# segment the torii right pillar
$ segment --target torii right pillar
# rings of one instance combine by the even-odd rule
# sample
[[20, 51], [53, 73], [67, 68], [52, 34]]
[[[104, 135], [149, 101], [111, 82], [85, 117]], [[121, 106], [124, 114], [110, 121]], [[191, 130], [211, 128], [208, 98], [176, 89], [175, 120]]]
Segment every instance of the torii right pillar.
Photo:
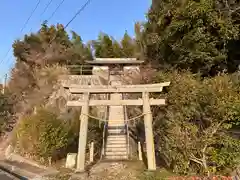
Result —
[[142, 93], [143, 105], [144, 122], [145, 130], [145, 136], [146, 146], [147, 154], [148, 170], [152, 171], [156, 170], [155, 150], [154, 143], [153, 129], [152, 124], [153, 119], [152, 115], [151, 110], [149, 99], [149, 92], [144, 92]]

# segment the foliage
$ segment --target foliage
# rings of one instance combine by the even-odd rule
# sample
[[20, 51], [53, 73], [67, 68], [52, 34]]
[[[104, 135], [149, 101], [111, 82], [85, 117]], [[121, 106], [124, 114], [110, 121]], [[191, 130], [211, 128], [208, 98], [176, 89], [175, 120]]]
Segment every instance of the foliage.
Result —
[[[240, 142], [231, 134], [234, 130], [239, 131], [240, 108], [239, 75], [235, 74], [218, 74], [223, 71], [230, 73], [237, 71], [239, 63], [239, 38], [240, 10], [238, 1], [204, 0], [154, 0], [147, 16], [148, 20], [145, 24], [135, 23], [135, 34], [134, 38], [125, 33], [122, 39], [118, 41], [106, 34], [100, 33], [97, 39], [85, 44], [77, 33], [72, 31], [70, 35], [65, 30], [63, 25], [51, 26], [44, 23], [38, 32], [27, 35], [21, 40], [16, 40], [13, 45], [16, 63], [11, 75], [9, 86], [14, 106], [15, 113], [20, 113], [25, 115], [16, 127], [15, 134], [15, 143], [21, 152], [45, 158], [49, 157], [63, 149], [64, 154], [69, 145], [77, 145], [79, 129], [79, 112], [71, 109], [67, 114], [69, 121], [64, 118], [58, 110], [54, 113], [42, 109], [34, 115], [27, 115], [32, 113], [34, 107], [43, 107], [50, 103], [53, 92], [60, 90], [58, 82], [60, 75], [70, 74], [80, 74], [79, 69], [85, 65], [85, 60], [91, 60], [95, 57], [106, 58], [122, 58], [135, 57], [149, 62], [153, 66], [167, 70], [167, 73], [152, 71], [151, 67], [141, 69], [136, 79], [126, 77], [126, 82], [139, 83], [145, 83], [171, 81], [171, 85], [164, 90], [168, 105], [164, 107], [157, 107], [153, 109], [156, 150], [160, 156], [157, 160], [163, 160], [166, 167], [179, 174], [196, 174], [217, 173], [233, 168], [239, 163], [240, 151]], [[102, 140], [102, 126], [96, 121], [91, 119], [89, 123], [88, 142], [97, 140], [96, 146], [100, 152]], [[134, 135], [139, 136], [137, 140], [144, 141], [143, 124], [141, 120], [132, 131]], [[10, 111], [7, 106], [8, 102], [0, 95], [0, 113]], [[145, 179], [155, 179], [156, 175], [146, 174]], [[176, 70], [190, 70], [190, 72], [181, 72]], [[89, 71], [91, 67], [83, 69]], [[211, 76], [213, 78], [202, 78]], [[137, 112], [133, 112], [134, 117]]]
[[[145, 25], [142, 37], [145, 49], [144, 53], [147, 59], [151, 62], [155, 62], [158, 67], [167, 70], [171, 70], [176, 68], [180, 70], [187, 69], [194, 73], [201, 72], [197, 76], [188, 72], [184, 73], [172, 72], [158, 76], [156, 82], [170, 80], [172, 85], [166, 90], [167, 106], [154, 109], [154, 114], [155, 118], [154, 123], [156, 147], [165, 163], [167, 167], [178, 173], [186, 174], [191, 173], [216, 173], [233, 168], [239, 163], [239, 140], [235, 138], [230, 132], [239, 127], [240, 104], [239, 87], [239, 76], [235, 75], [217, 75], [223, 71], [231, 73], [237, 71], [239, 63], [239, 54], [237, 49], [239, 49], [239, 1], [202, 0], [198, 1], [192, 0], [162, 1], [154, 0], [148, 14], [148, 21]], [[205, 76], [215, 76], [217, 77], [201, 79]]]
[[60, 75], [68, 74], [68, 70], [72, 74], [91, 73], [91, 67], [85, 67], [85, 60], [91, 60], [94, 53], [98, 57], [118, 57], [133, 56], [135, 52], [135, 42], [126, 32], [121, 42], [117, 41], [105, 34], [100, 34], [98, 40], [94, 41], [91, 43], [84, 44], [80, 36], [76, 32], [71, 31], [71, 39], [61, 24], [48, 26], [47, 23], [43, 23], [40, 29], [37, 33], [33, 33], [29, 35], [25, 35], [22, 40], [16, 40], [13, 45], [14, 55], [16, 58], [16, 63], [11, 73], [11, 76], [9, 84], [9, 88], [13, 96], [11, 97], [14, 102], [14, 108], [17, 113], [25, 114], [31, 112], [34, 106], [44, 106], [50, 95], [58, 88], [56, 83]]
[[[226, 13], [230, 13], [232, 11], [224, 8], [219, 8], [216, 3], [220, 4], [220, 1], [202, 0], [198, 1], [192, 0], [184, 0], [186, 1], [179, 0], [175, 1], [171, 0], [162, 1], [154, 0], [148, 14], [148, 21], [145, 26], [146, 57], [151, 61], [157, 61], [161, 67], [165, 68], [174, 67], [181, 69], [189, 69], [195, 73], [200, 72], [206, 75], [214, 75], [218, 72], [224, 70], [229, 70], [230, 66], [234, 64], [226, 61], [233, 61], [233, 57], [229, 58], [230, 54], [228, 52], [228, 42], [231, 41], [237, 40], [239, 33], [239, 26], [232, 18], [232, 16], [226, 16]], [[236, 69], [236, 64], [235, 62], [235, 69]]]
[[127, 34], [127, 33], [126, 31], [121, 41], [121, 44], [123, 53], [123, 57], [130, 58], [134, 57], [135, 53], [134, 55], [135, 51], [135, 43], [133, 39]]
[[72, 39], [70, 39], [66, 31], [64, 30], [63, 25], [58, 24], [57, 26], [48, 26], [45, 22], [38, 32], [27, 35], [26, 34], [22, 40], [16, 40], [13, 45], [13, 49], [16, 60], [15, 66], [12, 70], [9, 85], [9, 89], [12, 94], [12, 99], [15, 103], [14, 109], [16, 113], [27, 114], [35, 106], [39, 106], [45, 103], [49, 96], [56, 87], [55, 85], [60, 75], [68, 74], [68, 70], [64, 66], [75, 64], [76, 65], [83, 64], [85, 59], [92, 59], [90, 51], [82, 42], [80, 37], [76, 33], [72, 32]]
[[8, 96], [0, 93], [0, 134], [4, 133], [5, 130], [7, 130], [7, 126], [9, 123], [10, 114], [12, 113], [12, 105], [9, 101]]
[[154, 109], [154, 127], [156, 147], [165, 161], [166, 165], [175, 172], [184, 174], [193, 173], [214, 173], [222, 171], [226, 168], [234, 168], [239, 163], [240, 151], [239, 152], [240, 144], [239, 140], [230, 135], [229, 132], [234, 126], [239, 124], [240, 114], [240, 104], [239, 81], [236, 81], [236, 76], [220, 75], [213, 78], [208, 78], [201, 80], [198, 75], [193, 75], [190, 73], [179, 73], [175, 72], [171, 74], [161, 74], [156, 78], [160, 81], [170, 79], [171, 85], [167, 90], [166, 99], [167, 97], [167, 106]]
[[[14, 108], [15, 112], [25, 114], [33, 111], [33, 108], [39, 106], [43, 106], [47, 103], [49, 98], [53, 92], [59, 89], [60, 84], [59, 83], [59, 78], [63, 75], [67, 75], [69, 70], [65, 68], [58, 65], [50, 65], [52, 66], [47, 66], [40, 68], [34, 68], [30, 69], [28, 68], [23, 71], [18, 70], [17, 68], [13, 70], [11, 75], [11, 79], [9, 83], [9, 91], [12, 93], [11, 98], [15, 103]], [[22, 67], [29, 67], [25, 64], [17, 63], [16, 68], [18, 65]]]
[[84, 45], [82, 41], [80, 36], [76, 33], [72, 31], [72, 39], [70, 39], [66, 31], [63, 26], [64, 25], [59, 24], [55, 27], [56, 26], [48, 26], [45, 22], [37, 33], [33, 33], [29, 35], [25, 35], [23, 40], [16, 40], [13, 45], [14, 52], [14, 56], [16, 57], [17, 62], [24, 62], [30, 66], [44, 66], [48, 64], [55, 64], [57, 63], [63, 65], [79, 64], [83, 64], [85, 60], [91, 60], [92, 58], [91, 52], [88, 46]]
[[[70, 120], [67, 121], [59, 118], [59, 115], [51, 112], [52, 111], [40, 108], [36, 114], [26, 116], [21, 119], [16, 126], [14, 132], [13, 144], [20, 154], [36, 157], [39, 158], [43, 157], [45, 160], [49, 157], [52, 157], [55, 161], [66, 156], [66, 153], [70, 152], [77, 153], [80, 122], [79, 119], [80, 112], [75, 112]], [[95, 146], [97, 155], [100, 155], [101, 151], [102, 139], [102, 126], [98, 126], [98, 121], [91, 119], [89, 121], [88, 140], [87, 144], [90, 144], [91, 141], [95, 142]]]
[[[25, 75], [26, 81], [31, 79], [34, 68], [44, 67], [47, 65], [59, 64], [60, 65], [65, 65], [69, 67], [71, 73], [78, 74], [81, 66], [85, 64], [85, 60], [93, 60], [91, 49], [89, 45], [83, 43], [81, 38], [76, 32], [72, 31], [71, 34], [71, 39], [69, 36], [63, 26], [60, 24], [48, 26], [45, 21], [37, 33], [32, 33], [28, 35], [25, 35], [23, 39], [19, 39], [14, 42], [13, 47], [14, 55], [16, 59], [16, 64], [14, 70], [18, 72], [18, 74]], [[89, 71], [91, 69], [85, 68]], [[30, 87], [35, 85], [33, 83]], [[78, 69], [78, 71], [75, 70]]]
[[74, 140], [74, 134], [69, 123], [62, 120], [58, 119], [56, 115], [46, 110], [42, 109], [35, 114], [27, 116], [22, 119], [17, 125], [15, 129], [15, 135], [13, 141], [15, 146], [20, 153], [27, 154], [36, 157], [41, 157], [45, 158], [52, 157], [59, 151], [65, 150]]
[[138, 46], [137, 41], [129, 36], [127, 32], [126, 31], [121, 41], [119, 42], [114, 39], [114, 38], [109, 36], [109, 35], [102, 33], [100, 33], [97, 40], [93, 40], [92, 43], [93, 48], [95, 53], [95, 56], [99, 58], [130, 58], [137, 57], [141, 49], [137, 48]]
[[[90, 150], [88, 149], [91, 142], [94, 142], [94, 147], [95, 155], [97, 155], [97, 159], [99, 157], [102, 149], [103, 134], [103, 123], [99, 123], [99, 121], [95, 119], [91, 118], [89, 118], [88, 123], [87, 145], [87, 150]], [[81, 112], [79, 111], [75, 111], [72, 115], [70, 120], [70, 126], [73, 133], [74, 133], [75, 141], [72, 147], [71, 151], [76, 153], [78, 151], [76, 151], [78, 147], [78, 141], [80, 126], [80, 122], [79, 118], [81, 114]], [[90, 109], [90, 114], [96, 117], [95, 111], [94, 109]]]
[[[120, 47], [118, 43], [112, 38], [106, 34], [102, 33], [100, 33], [97, 40], [92, 43], [93, 46], [95, 50], [95, 55], [96, 57], [105, 58], [111, 58], [120, 56], [118, 53], [121, 53]], [[118, 52], [116, 53], [114, 52]]]

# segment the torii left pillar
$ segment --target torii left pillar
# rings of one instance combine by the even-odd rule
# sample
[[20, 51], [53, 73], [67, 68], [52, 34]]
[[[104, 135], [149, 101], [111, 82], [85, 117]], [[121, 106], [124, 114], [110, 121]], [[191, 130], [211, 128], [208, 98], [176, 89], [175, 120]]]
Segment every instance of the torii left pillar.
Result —
[[84, 93], [86, 94], [83, 94], [84, 105], [82, 106], [80, 118], [80, 124], [79, 141], [78, 147], [77, 164], [77, 171], [79, 172], [83, 172], [85, 169], [85, 154], [87, 141], [88, 123], [88, 116], [87, 116], [89, 113], [89, 93]]

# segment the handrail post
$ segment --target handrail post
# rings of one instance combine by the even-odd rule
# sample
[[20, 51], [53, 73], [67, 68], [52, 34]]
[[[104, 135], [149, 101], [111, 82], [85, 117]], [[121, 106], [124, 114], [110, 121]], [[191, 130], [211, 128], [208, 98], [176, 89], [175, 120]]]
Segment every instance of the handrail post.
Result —
[[94, 160], [94, 142], [91, 142], [90, 147], [90, 155], [89, 160], [91, 164]]

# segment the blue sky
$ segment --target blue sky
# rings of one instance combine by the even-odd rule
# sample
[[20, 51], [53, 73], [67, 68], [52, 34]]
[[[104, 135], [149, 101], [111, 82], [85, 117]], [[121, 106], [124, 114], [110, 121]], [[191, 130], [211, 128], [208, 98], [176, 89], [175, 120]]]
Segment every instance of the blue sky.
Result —
[[[126, 29], [132, 36], [134, 33], [134, 22], [145, 20], [145, 15], [151, 3], [151, 0], [93, 0], [82, 13], [69, 25], [68, 30], [73, 30], [82, 36], [83, 40], [86, 41], [97, 38], [99, 31], [104, 32], [112, 36], [116, 39], [120, 39], [125, 31]], [[4, 58], [8, 50], [16, 38], [20, 38], [25, 34], [30, 32], [30, 30], [34, 31], [38, 30], [42, 21], [49, 18], [57, 6], [62, 0], [54, 0], [44, 14], [40, 17], [49, 0], [42, 0], [38, 8], [33, 15], [25, 29], [20, 33], [22, 27], [38, 1], [38, 0], [4, 0], [0, 2], [0, 20], [1, 24], [0, 41], [0, 61]], [[50, 21], [49, 24], [54, 24], [59, 23], [66, 24], [86, 1], [87, 0], [65, 0], [63, 4]], [[10, 67], [14, 66], [14, 58], [11, 51], [0, 65], [0, 80], [2, 80], [3, 75], [9, 72]]]

